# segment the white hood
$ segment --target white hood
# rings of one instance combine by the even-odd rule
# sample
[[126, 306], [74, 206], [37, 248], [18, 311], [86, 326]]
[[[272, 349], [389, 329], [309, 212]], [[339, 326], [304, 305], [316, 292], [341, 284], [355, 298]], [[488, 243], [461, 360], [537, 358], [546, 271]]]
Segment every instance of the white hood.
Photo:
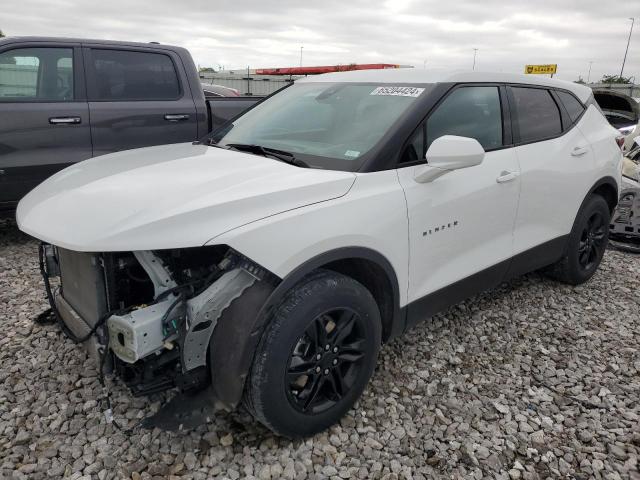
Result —
[[210, 239], [236, 227], [289, 210], [340, 197], [346, 194], [355, 181], [354, 173], [302, 168], [260, 156], [199, 145], [176, 144], [126, 151], [103, 156], [76, 164], [54, 175], [24, 197], [18, 206], [17, 217], [19, 228], [32, 236], [61, 247], [78, 251], [127, 251], [190, 247], [204, 245]]

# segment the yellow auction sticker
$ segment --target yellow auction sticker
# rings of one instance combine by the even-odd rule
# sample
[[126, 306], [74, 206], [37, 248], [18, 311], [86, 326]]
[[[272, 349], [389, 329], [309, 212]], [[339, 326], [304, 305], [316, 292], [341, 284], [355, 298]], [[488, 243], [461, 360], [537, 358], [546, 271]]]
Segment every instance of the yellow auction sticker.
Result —
[[557, 71], [557, 64], [547, 64], [543, 65], [525, 65], [525, 74], [555, 74]]

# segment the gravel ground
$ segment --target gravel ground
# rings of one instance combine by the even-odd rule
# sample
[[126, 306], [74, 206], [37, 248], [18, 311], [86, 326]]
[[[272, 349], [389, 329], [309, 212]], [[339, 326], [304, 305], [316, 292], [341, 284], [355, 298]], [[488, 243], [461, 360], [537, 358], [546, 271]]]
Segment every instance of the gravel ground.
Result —
[[[530, 479], [551, 477], [640, 479], [638, 463], [640, 440], [640, 257], [608, 251], [598, 274], [588, 284], [574, 289], [533, 274], [513, 281], [455, 307], [383, 347], [378, 368], [362, 399], [340, 424], [309, 440], [293, 442], [274, 436], [245, 413], [219, 414], [196, 430], [177, 433], [136, 429], [130, 436], [105, 423], [100, 401], [102, 393], [94, 368], [81, 349], [64, 338], [55, 326], [39, 326], [31, 320], [47, 307], [37, 270], [36, 243], [19, 232], [11, 222], [0, 222], [0, 451], [0, 473], [13, 478], [222, 478], [479, 478]], [[128, 427], [158, 408], [164, 397], [134, 398], [119, 384], [113, 385], [116, 419]]]

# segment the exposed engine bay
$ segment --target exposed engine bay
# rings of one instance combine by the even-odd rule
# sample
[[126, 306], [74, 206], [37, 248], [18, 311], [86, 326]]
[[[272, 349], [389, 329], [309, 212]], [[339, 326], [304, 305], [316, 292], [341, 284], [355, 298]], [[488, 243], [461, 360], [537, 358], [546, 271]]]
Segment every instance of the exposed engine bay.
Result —
[[[183, 391], [203, 387], [209, 382], [208, 355], [211, 336], [224, 311], [251, 286], [258, 282], [277, 282], [277, 278], [260, 266], [226, 246], [216, 246], [154, 251], [94, 253], [76, 252], [43, 244], [41, 248], [41, 265], [51, 305], [63, 330], [70, 338], [85, 345], [100, 367], [116, 373], [136, 395], [144, 395], [178, 387]], [[51, 279], [60, 276], [55, 290]]]

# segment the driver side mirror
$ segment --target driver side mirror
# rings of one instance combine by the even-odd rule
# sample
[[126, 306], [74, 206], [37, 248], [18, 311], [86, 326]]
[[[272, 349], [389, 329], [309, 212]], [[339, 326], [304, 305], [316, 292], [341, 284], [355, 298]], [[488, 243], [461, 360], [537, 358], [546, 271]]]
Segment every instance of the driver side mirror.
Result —
[[426, 153], [425, 157], [428, 163], [418, 168], [415, 177], [416, 182], [421, 183], [428, 183], [449, 172], [455, 170], [479, 165], [483, 161], [485, 153], [483, 148], [477, 140], [472, 138], [449, 135], [445, 135], [433, 141]]

